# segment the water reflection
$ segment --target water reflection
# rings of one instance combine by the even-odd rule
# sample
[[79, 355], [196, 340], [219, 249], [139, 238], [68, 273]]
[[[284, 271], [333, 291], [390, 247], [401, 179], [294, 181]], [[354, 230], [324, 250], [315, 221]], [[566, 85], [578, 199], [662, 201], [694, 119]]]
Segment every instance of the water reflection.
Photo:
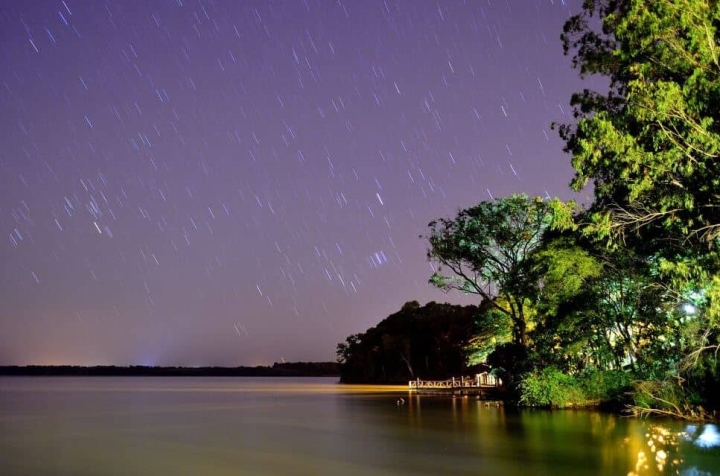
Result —
[[635, 421], [629, 428], [636, 426], [633, 432], [634, 437], [628, 437], [625, 444], [631, 455], [635, 454], [635, 465], [628, 474], [632, 476], [650, 474], [676, 474], [694, 476], [720, 474], [720, 436], [717, 425], [711, 424], [693, 424], [684, 426], [677, 422], [667, 422], [663, 424], [658, 424], [653, 422]]
[[421, 397], [407, 393], [406, 387], [342, 386], [329, 379], [270, 379], [80, 378], [0, 379], [0, 454], [4, 474], [104, 475], [111, 474], [315, 475], [320, 474], [365, 475], [566, 475], [589, 475], [720, 474], [720, 449], [716, 425], [690, 426], [677, 422], [628, 419], [600, 413], [576, 411], [519, 411], [470, 398]]
[[692, 425], [688, 425], [685, 430], [686, 441], [689, 441], [701, 448], [711, 448], [720, 446], [720, 433], [717, 426], [713, 424], [702, 425], [704, 426]]
[[658, 425], [650, 425], [642, 436], [638, 435], [633, 439], [628, 440], [628, 447], [631, 453], [636, 455], [635, 465], [627, 475], [631, 476], [657, 473], [662, 474], [667, 467], [669, 474], [679, 474], [683, 460], [679, 447], [679, 442], [684, 433], [680, 431], [674, 431], [664, 426]]
[[[718, 446], [711, 451], [698, 451], [699, 447], [706, 448], [705, 441], [715, 441], [718, 434], [716, 425], [695, 426], [691, 433], [682, 422], [670, 420], [640, 420], [596, 412], [580, 411], [549, 412], [545, 411], [519, 411], [470, 398], [411, 397], [407, 399], [406, 413], [403, 423], [406, 433], [405, 437], [386, 442], [400, 453], [416, 452], [414, 469], [434, 467], [433, 460], [446, 460], [450, 454], [454, 460], [453, 473], [472, 474], [474, 466], [482, 467], [485, 474], [594, 474], [651, 475], [669, 474], [700, 475], [720, 474], [720, 453]], [[687, 434], [694, 434], [691, 445], [684, 445]]]

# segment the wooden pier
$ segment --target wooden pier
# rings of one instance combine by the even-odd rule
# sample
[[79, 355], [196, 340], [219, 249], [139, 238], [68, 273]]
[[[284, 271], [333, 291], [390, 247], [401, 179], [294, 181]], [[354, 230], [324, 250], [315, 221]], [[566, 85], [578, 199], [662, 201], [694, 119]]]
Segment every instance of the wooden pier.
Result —
[[485, 372], [474, 377], [467, 377], [453, 378], [445, 380], [424, 380], [418, 379], [409, 381], [408, 385], [411, 392], [429, 394], [471, 395], [475, 395], [481, 397], [496, 397], [502, 388], [502, 382], [503, 381]]

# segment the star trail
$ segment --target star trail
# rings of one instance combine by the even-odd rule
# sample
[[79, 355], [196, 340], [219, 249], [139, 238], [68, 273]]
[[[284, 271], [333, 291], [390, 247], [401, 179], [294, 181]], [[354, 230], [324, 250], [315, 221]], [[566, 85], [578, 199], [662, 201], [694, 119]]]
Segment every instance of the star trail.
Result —
[[563, 54], [559, 38], [563, 22], [580, 8], [580, 0], [353, 1], [349, 0], [228, 1], [180, 0], [149, 1], [1, 0], [0, 5], [0, 251], [0, 364], [258, 365], [284, 360], [334, 360], [336, 343], [375, 324], [410, 300], [474, 302], [436, 291], [426, 282], [432, 273], [423, 238], [428, 222], [479, 202], [517, 192], [568, 198], [572, 169], [551, 122], [570, 122], [569, 94], [583, 86]]

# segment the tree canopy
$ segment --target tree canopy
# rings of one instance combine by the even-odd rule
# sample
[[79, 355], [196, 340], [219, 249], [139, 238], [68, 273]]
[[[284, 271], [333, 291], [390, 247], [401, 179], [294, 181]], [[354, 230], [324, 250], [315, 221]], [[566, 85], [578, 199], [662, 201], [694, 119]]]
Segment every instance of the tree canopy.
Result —
[[720, 22], [720, 3], [714, 0], [585, 0], [582, 11], [567, 22], [562, 36], [565, 52], [573, 55], [573, 65], [584, 75], [600, 75], [610, 79], [609, 89], [604, 92], [585, 90], [572, 96], [576, 123], [561, 126], [560, 133], [572, 158], [576, 174], [572, 187], [578, 191], [591, 182], [594, 187], [593, 217], [596, 232], [621, 238], [631, 235], [652, 236], [654, 242], [673, 249], [676, 254], [689, 246], [717, 250], [720, 233], [720, 126], [720, 69], [718, 41]]
[[558, 203], [518, 194], [490, 201], [484, 201], [475, 206], [462, 210], [453, 219], [441, 219], [430, 223], [428, 259], [439, 266], [430, 279], [430, 283], [443, 290], [455, 290], [478, 295], [498, 312], [508, 317], [512, 325], [512, 341], [518, 345], [525, 345], [529, 315], [528, 302], [536, 283], [528, 267], [526, 257], [540, 245], [544, 231], [553, 225], [554, 213]]
[[414, 378], [430, 379], [434, 378], [443, 379], [460, 374], [465, 370], [467, 362], [466, 348], [474, 333], [478, 308], [474, 306], [461, 306], [431, 302], [422, 307], [416, 300], [404, 304], [401, 309], [365, 332], [349, 336], [345, 342], [338, 344], [337, 353], [342, 383], [405, 383]]

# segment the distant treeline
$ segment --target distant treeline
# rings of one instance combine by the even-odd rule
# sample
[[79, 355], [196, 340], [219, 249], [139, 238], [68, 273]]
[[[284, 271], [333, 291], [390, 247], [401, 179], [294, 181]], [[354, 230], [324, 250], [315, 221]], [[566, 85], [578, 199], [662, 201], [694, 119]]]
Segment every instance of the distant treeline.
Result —
[[339, 376], [338, 364], [334, 362], [289, 362], [285, 363], [276, 363], [271, 366], [239, 367], [180, 367], [158, 366], [72, 366], [68, 365], [54, 366], [0, 366], [0, 375], [9, 376], [136, 376], [201, 377], [205, 376], [222, 377], [332, 377]]

